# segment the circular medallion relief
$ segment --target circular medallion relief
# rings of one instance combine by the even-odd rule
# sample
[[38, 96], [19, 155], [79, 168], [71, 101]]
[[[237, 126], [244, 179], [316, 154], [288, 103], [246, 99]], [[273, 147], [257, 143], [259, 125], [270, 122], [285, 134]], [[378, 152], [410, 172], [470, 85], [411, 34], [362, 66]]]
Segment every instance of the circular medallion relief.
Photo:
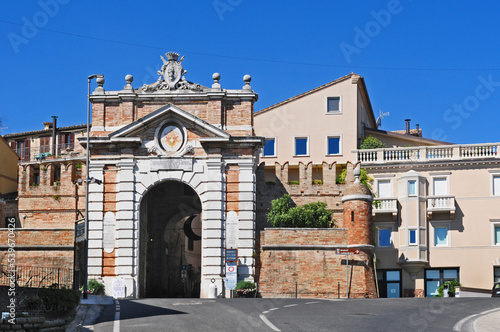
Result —
[[161, 145], [164, 150], [168, 152], [175, 152], [179, 150], [182, 146], [184, 141], [183, 133], [181, 129], [176, 124], [170, 123], [163, 128], [160, 133], [160, 139]]

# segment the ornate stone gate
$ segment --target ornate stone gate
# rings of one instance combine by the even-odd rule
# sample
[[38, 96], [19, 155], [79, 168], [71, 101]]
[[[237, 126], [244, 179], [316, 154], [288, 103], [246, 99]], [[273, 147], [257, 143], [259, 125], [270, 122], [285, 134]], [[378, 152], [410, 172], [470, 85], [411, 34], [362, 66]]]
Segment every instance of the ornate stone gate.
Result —
[[[192, 191], [192, 197], [199, 199], [201, 216], [200, 247], [200, 297], [207, 297], [210, 282], [215, 281], [219, 294], [224, 290], [224, 250], [226, 246], [225, 222], [227, 214], [234, 211], [237, 216], [236, 238], [240, 261], [238, 273], [241, 279], [253, 279], [254, 267], [253, 259], [255, 223], [255, 150], [263, 143], [263, 139], [253, 135], [253, 104], [258, 98], [251, 88], [249, 75], [244, 76], [245, 84], [241, 90], [224, 90], [219, 83], [220, 75], [213, 74], [214, 83], [211, 88], [189, 82], [183, 77], [185, 73], [177, 54], [167, 52], [158, 82], [136, 89], [132, 88], [133, 77], [126, 75], [127, 84], [122, 91], [104, 91], [104, 80], [98, 80], [98, 86], [90, 97], [93, 104], [92, 119], [90, 176], [104, 181], [102, 185], [90, 184], [89, 211], [89, 278], [102, 279], [111, 291], [113, 278], [125, 279], [127, 297], [150, 296], [145, 285], [148, 266], [159, 263], [163, 257], [157, 253], [148, 261], [146, 242], [161, 239], [141, 230], [141, 225], [146, 219], [144, 197], [155, 188], [165, 183], [181, 183]], [[188, 220], [179, 221], [190, 213], [178, 208], [179, 225]], [[189, 246], [189, 229], [179, 233], [187, 238], [182, 240]], [[166, 296], [180, 296], [174, 291], [165, 291]], [[164, 257], [168, 256], [165, 246], [159, 246], [165, 253]], [[163, 288], [172, 289], [174, 282]], [[167, 221], [161, 227], [168, 230]], [[155, 203], [158, 209], [164, 203]], [[193, 295], [192, 289], [187, 294]]]

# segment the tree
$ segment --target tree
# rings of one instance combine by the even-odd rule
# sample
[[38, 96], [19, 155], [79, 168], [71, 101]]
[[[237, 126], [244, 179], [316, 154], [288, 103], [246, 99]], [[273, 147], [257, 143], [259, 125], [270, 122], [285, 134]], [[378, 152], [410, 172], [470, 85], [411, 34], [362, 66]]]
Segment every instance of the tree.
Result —
[[385, 148], [386, 146], [387, 145], [378, 139], [372, 136], [368, 136], [364, 138], [361, 145], [360, 145], [359, 149], [372, 149]]
[[333, 226], [332, 217], [332, 211], [327, 209], [327, 204], [324, 202], [318, 202], [306, 204], [302, 206], [296, 206], [290, 197], [290, 195], [284, 195], [280, 198], [276, 199], [271, 202], [271, 207], [267, 216], [267, 220], [273, 227], [308, 228], [327, 228]]

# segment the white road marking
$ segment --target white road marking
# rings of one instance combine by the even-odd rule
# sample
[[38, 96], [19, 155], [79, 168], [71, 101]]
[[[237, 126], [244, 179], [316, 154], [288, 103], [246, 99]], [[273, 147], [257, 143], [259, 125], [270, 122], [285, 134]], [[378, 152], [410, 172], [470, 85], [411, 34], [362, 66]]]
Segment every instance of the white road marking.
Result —
[[293, 307], [299, 305], [297, 304], [289, 304], [291, 305], [287, 305], [283, 306], [287, 308], [288, 307]]
[[278, 308], [273, 308], [269, 309], [269, 311], [272, 311], [280, 309]]
[[499, 311], [498, 307], [494, 309], [491, 309], [480, 313], [471, 315], [464, 318], [455, 324], [453, 328], [453, 331], [462, 331], [462, 327], [467, 321], [472, 319], [472, 318], [476, 318], [473, 320], [472, 325], [474, 325], [476, 320], [480, 317], [477, 317], [477, 318], [474, 317], [479, 316], [483, 316], [496, 311]]
[[310, 304], [321, 303], [319, 301], [316, 301], [312, 302], [307, 302], [304, 304]]
[[171, 304], [175, 306], [179, 306], [196, 305], [200, 305], [203, 303], [201, 302], [180, 302], [178, 303], [173, 303]]
[[113, 332], [119, 332], [120, 330], [120, 304], [118, 300], [115, 300], [115, 306], [116, 304], [115, 310], [115, 314], [113, 328]]
[[269, 321], [266, 317], [267, 316], [261, 315], [260, 316], [261, 320], [269, 327], [274, 331], [278, 332], [282, 331], [280, 330]]

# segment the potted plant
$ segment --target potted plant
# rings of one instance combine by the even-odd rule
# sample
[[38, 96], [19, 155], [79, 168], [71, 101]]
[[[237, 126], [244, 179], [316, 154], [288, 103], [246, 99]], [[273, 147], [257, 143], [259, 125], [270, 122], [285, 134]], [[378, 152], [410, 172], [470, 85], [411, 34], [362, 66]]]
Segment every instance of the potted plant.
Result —
[[236, 291], [240, 298], [243, 297], [252, 298], [250, 297], [255, 297], [256, 290], [255, 283], [250, 281], [241, 281], [237, 283], [236, 287]]

